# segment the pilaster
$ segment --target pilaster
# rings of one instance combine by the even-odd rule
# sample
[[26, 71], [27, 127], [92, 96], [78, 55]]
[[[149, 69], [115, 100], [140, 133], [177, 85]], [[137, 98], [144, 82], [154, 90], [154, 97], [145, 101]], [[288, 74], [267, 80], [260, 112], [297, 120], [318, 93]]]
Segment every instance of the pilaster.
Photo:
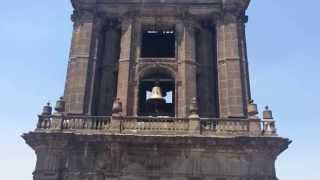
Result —
[[218, 77], [220, 112], [221, 117], [243, 117], [247, 115], [246, 110], [248, 96], [248, 83], [244, 80], [248, 80], [248, 74], [244, 72], [244, 61], [246, 61], [243, 48], [244, 44], [244, 36], [242, 28], [243, 27], [242, 14], [234, 13], [225, 13], [217, 22], [216, 26], [217, 38], [218, 60]]
[[133, 32], [134, 32], [133, 44], [134, 49], [133, 50], [134, 53], [133, 58], [133, 69], [132, 71], [134, 78], [132, 78], [131, 88], [131, 92], [133, 96], [131, 98], [133, 99], [131, 100], [132, 106], [132, 115], [136, 116], [138, 115], [139, 103], [139, 79], [140, 81], [139, 72], [139, 61], [141, 56], [142, 40], [142, 24], [141, 19], [137, 18], [136, 17], [134, 24], [134, 28]]
[[88, 113], [89, 109], [90, 100], [92, 87], [92, 82], [94, 74], [96, 55], [96, 47], [98, 43], [98, 39], [95, 32], [99, 25], [94, 12], [87, 10], [81, 11], [75, 11], [72, 16], [72, 20], [74, 21], [74, 27], [70, 52], [67, 74], [65, 89], [65, 109], [67, 113], [78, 114], [84, 114]]
[[129, 103], [128, 99], [132, 96], [129, 92], [130, 84], [130, 75], [131, 69], [130, 67], [132, 63], [131, 64], [132, 56], [132, 45], [133, 23], [133, 18], [129, 16], [125, 18], [124, 17], [121, 23], [121, 40], [120, 51], [118, 79], [117, 98], [119, 98], [123, 105], [123, 115], [127, 115], [129, 114], [128, 109]]
[[112, 105], [116, 95], [117, 77], [118, 66], [120, 42], [120, 24], [117, 20], [113, 19], [106, 19], [104, 22], [104, 26], [102, 30], [103, 38], [103, 49], [101, 53], [102, 57], [98, 65], [97, 72], [99, 74], [99, 78], [97, 80], [98, 86], [96, 86], [98, 92], [95, 98], [97, 102], [97, 115], [112, 115]]
[[179, 63], [178, 70], [178, 77], [181, 83], [177, 90], [178, 98], [177, 96], [178, 109], [177, 113], [178, 117], [185, 117], [189, 115], [189, 106], [192, 99], [196, 97], [196, 66], [195, 43], [195, 31], [193, 21], [189, 19], [187, 20], [183, 20], [178, 22], [176, 26], [177, 31], [178, 45], [178, 65]]
[[239, 21], [240, 21], [239, 31], [241, 39], [242, 58], [243, 69], [243, 73], [244, 79], [243, 78], [244, 88], [244, 92], [245, 98], [244, 96], [245, 102], [250, 102], [248, 101], [252, 100], [251, 95], [250, 83], [249, 74], [249, 68], [247, 52], [246, 32], [246, 24], [248, 21], [248, 16], [245, 15], [241, 17]]

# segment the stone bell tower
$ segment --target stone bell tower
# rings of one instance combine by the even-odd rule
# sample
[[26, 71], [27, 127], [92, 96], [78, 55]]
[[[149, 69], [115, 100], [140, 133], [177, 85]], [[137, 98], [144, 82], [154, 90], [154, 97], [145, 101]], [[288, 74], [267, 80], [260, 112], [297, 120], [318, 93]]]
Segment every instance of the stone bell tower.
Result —
[[23, 135], [25, 142], [33, 148], [37, 156], [37, 162], [34, 174], [34, 180], [254, 180], [276, 180], [275, 163], [277, 156], [287, 148], [291, 141], [278, 136], [271, 110], [267, 106], [263, 113], [262, 120], [258, 115], [257, 105], [253, 103], [250, 92], [245, 30], [245, 24], [248, 19], [245, 13], [250, 0], [116, 0], [71, 0], [74, 10], [72, 17], [74, 28], [64, 94], [57, 102], [54, 113], [50, 104], [44, 107], [35, 130]]

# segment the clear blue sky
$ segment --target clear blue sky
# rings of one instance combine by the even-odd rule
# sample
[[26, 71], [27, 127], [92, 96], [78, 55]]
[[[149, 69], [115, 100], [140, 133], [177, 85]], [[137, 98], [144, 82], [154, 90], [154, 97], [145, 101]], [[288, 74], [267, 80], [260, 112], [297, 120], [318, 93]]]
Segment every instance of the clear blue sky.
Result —
[[[320, 27], [319, 0], [253, 0], [248, 12], [249, 20], [247, 27], [247, 33], [252, 93], [261, 110], [264, 105], [270, 105], [276, 119], [279, 132], [282, 136], [291, 138], [294, 142], [287, 151], [278, 158], [277, 165], [278, 177], [282, 180], [319, 180], [320, 146], [320, 119], [318, 114], [320, 99], [320, 61], [319, 57], [320, 49]], [[35, 128], [38, 113], [47, 101], [54, 101], [62, 95], [71, 36], [72, 26], [70, 19], [71, 9], [69, 0], [61, 1], [51, 1], [35, 0], [31, 1], [11, 0], [1, 2], [0, 21], [0, 113], [1, 117], [0, 134], [0, 180], [31, 180], [35, 164], [35, 157], [33, 151], [25, 144], [20, 135]]]

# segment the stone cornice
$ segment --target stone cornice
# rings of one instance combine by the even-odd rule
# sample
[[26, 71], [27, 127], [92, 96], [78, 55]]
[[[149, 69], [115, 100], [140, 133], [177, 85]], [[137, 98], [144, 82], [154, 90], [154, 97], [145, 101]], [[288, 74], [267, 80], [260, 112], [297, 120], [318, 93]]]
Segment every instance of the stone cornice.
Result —
[[250, 0], [222, 0], [223, 8], [225, 10], [230, 10], [235, 11], [233, 10], [241, 11], [245, 11], [248, 7], [250, 3]]
[[33, 148], [35, 150], [39, 150], [44, 148], [48, 148], [53, 149], [62, 150], [66, 147], [69, 142], [68, 138], [61, 138], [61, 135], [60, 135], [56, 133], [54, 134], [50, 133], [46, 133], [46, 135], [42, 134], [41, 136], [39, 133], [34, 133], [30, 132], [30, 133], [23, 134], [22, 136], [25, 140], [27, 144]]
[[216, 14], [212, 16], [213, 18], [212, 17], [213, 24], [226, 24], [235, 23], [244, 24], [248, 22], [248, 16], [244, 13], [246, 12], [230, 11], [225, 11], [220, 14]]
[[190, 136], [157, 135], [138, 135], [96, 134], [96, 135], [53, 132], [30, 132], [22, 136], [32, 148], [37, 149], [40, 145], [55, 149], [73, 146], [74, 143], [80, 144], [85, 143], [95, 144], [96, 143], [100, 144], [103, 143], [108, 144], [112, 143], [121, 144], [129, 144], [133, 142], [142, 146], [146, 146], [154, 144], [159, 145], [165, 145], [168, 147], [181, 147], [202, 148], [200, 147], [211, 148], [218, 151], [238, 150], [240, 152], [252, 151], [253, 150], [259, 152], [267, 152], [275, 156], [286, 150], [291, 142], [291, 140], [279, 137], [270, 137], [258, 136], [254, 137], [248, 136], [222, 137], [212, 137]]
[[[248, 7], [250, 0], [196, 0], [192, 1], [170, 0], [154, 0], [150, 1], [146, 0], [142, 2], [139, 0], [71, 0], [73, 7], [75, 11], [90, 10], [95, 10], [99, 12], [110, 13], [117, 16], [122, 16], [129, 12], [133, 11], [140, 12], [137, 14], [143, 14], [144, 12], [157, 14], [162, 11], [158, 11], [161, 7], [168, 14], [169, 11], [174, 14], [179, 13], [180, 10], [186, 11], [194, 15], [199, 16], [205, 16], [210, 15], [210, 13], [216, 12], [234, 11], [241, 12], [245, 12]], [[200, 14], [199, 9], [201, 12]]]
[[[179, 4], [184, 5], [193, 4], [191, 5], [206, 4], [204, 5], [211, 4], [222, 4], [225, 6], [235, 5], [239, 6], [243, 8], [247, 8], [250, 2], [250, 0], [192, 0], [188, 1], [174, 0], [144, 0], [143, 3], [146, 4], [173, 4], [177, 5]], [[86, 5], [86, 6], [94, 4], [105, 4], [103, 3], [110, 4], [125, 4], [123, 5], [130, 4], [139, 4], [142, 2], [139, 0], [71, 0], [71, 2], [74, 8], [80, 7], [82, 5]]]

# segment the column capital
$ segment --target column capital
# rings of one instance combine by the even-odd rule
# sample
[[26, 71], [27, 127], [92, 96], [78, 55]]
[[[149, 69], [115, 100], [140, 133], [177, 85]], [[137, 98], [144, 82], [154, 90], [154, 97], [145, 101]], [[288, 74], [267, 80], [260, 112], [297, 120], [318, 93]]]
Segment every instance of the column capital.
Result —
[[243, 13], [234, 12], [230, 11], [228, 11], [224, 13], [219, 15], [215, 15], [215, 23], [219, 25], [220, 24], [224, 24], [237, 23], [244, 24], [248, 22], [248, 16]]
[[213, 19], [209, 19], [201, 21], [200, 24], [201, 22], [201, 27], [205, 29], [210, 29], [210, 28], [214, 29], [215, 27], [215, 26], [217, 19], [215, 16]]
[[119, 19], [121, 21], [125, 21], [129, 22], [127, 21], [132, 21], [136, 19], [140, 16], [140, 12], [137, 10], [131, 10], [133, 11], [129, 11], [122, 15]]
[[71, 16], [71, 19], [75, 24], [80, 23], [93, 22], [96, 13], [92, 10], [74, 10]]
[[195, 16], [191, 14], [187, 11], [186, 10], [182, 10], [179, 12], [178, 19], [185, 27], [189, 29], [193, 29], [200, 26], [199, 25], [197, 22], [198, 22], [196, 16]]
[[118, 19], [105, 17], [104, 19], [103, 17], [102, 24], [102, 31], [105, 32], [109, 30], [113, 30], [112, 29], [116, 30], [120, 30], [121, 28], [121, 21]]

